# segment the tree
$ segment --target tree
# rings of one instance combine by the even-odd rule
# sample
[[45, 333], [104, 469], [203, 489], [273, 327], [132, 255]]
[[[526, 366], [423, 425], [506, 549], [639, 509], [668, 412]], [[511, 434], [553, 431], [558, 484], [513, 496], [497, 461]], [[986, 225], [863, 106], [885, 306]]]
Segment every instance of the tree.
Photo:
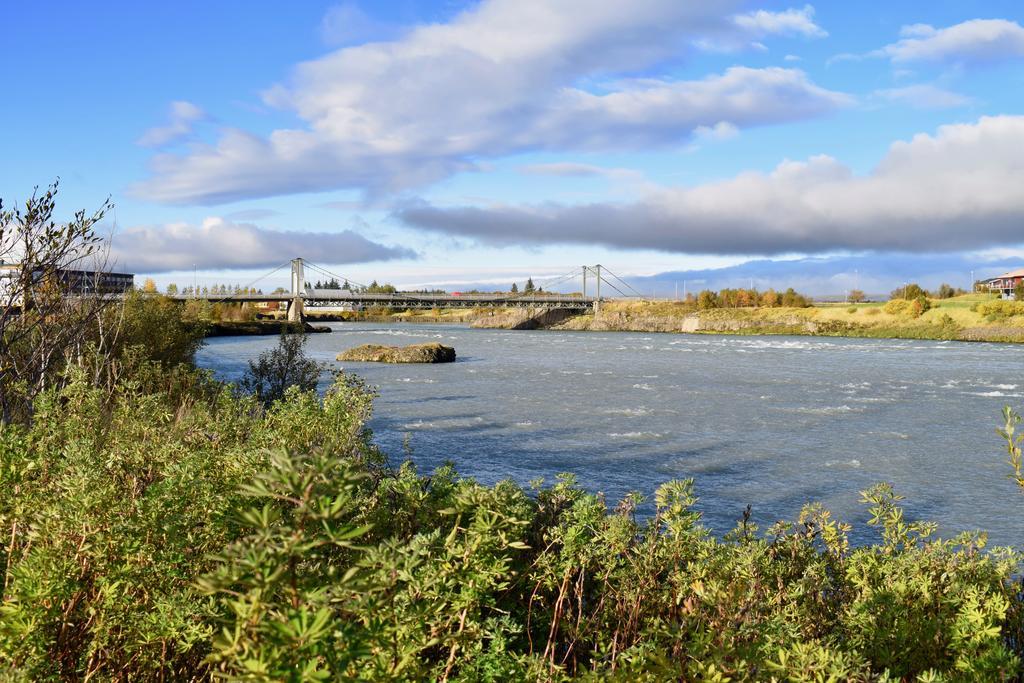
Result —
[[112, 340], [114, 355], [119, 357], [132, 347], [141, 347], [141, 355], [147, 359], [157, 361], [167, 367], [192, 363], [196, 352], [205, 342], [206, 324], [198, 319], [188, 319], [183, 315], [179, 304], [163, 296], [142, 296], [137, 293], [131, 293], [126, 297], [122, 307], [108, 311], [107, 317], [117, 317], [118, 332]]
[[718, 297], [715, 292], [708, 290], [702, 290], [697, 297], [697, 302], [698, 308], [705, 310], [715, 308], [718, 306]]
[[524, 293], [531, 294], [535, 292], [536, 290], [535, 286], [532, 280], [532, 278], [528, 278], [524, 288]]
[[863, 291], [858, 289], [850, 290], [848, 297], [848, 301], [852, 303], [859, 303], [864, 301], [866, 297]]
[[936, 292], [935, 296], [939, 299], [946, 299], [954, 297], [957, 293], [955, 289], [950, 285], [946, 283], [942, 283]]
[[9, 264], [0, 283], [0, 409], [4, 423], [29, 416], [32, 398], [45, 387], [61, 380], [62, 371], [72, 357], [78, 355], [88, 343], [100, 341], [99, 328], [103, 312], [112, 303], [100, 297], [70, 297], [66, 295], [75, 284], [64, 274], [70, 270], [87, 270], [96, 274], [94, 283], [82, 282], [79, 286], [95, 291], [100, 288], [102, 271], [106, 270], [104, 241], [94, 233], [94, 227], [112, 206], [109, 198], [91, 215], [80, 209], [66, 224], [53, 219], [59, 182], [55, 182], [40, 194], [38, 188], [21, 208], [6, 209], [0, 200], [0, 263]]
[[1014, 301], [1024, 301], [1024, 280], [1017, 280], [1015, 284], [1014, 291]]
[[789, 287], [783, 294], [781, 300], [782, 307], [800, 307], [802, 308], [811, 306], [810, 300], [806, 297], [798, 293], [793, 288]]
[[174, 283], [169, 283], [166, 288], [166, 293], [169, 295], [173, 295], [178, 293], [178, 286]]
[[916, 283], [909, 283], [891, 292], [890, 299], [894, 299], [915, 300], [923, 297], [927, 297], [927, 292]]
[[517, 284], [514, 281], [511, 286], [510, 292], [514, 294], [519, 292]]
[[347, 291], [351, 291], [351, 286], [347, 278], [341, 288], [343, 290]]
[[147, 277], [144, 281], [143, 287], [142, 291], [149, 294], [154, 294], [158, 292], [158, 290], [154, 280], [151, 278]]
[[240, 383], [242, 389], [255, 395], [266, 406], [283, 397], [289, 387], [296, 386], [303, 391], [309, 391], [315, 389], [323, 368], [320, 363], [308, 357], [304, 348], [308, 338], [300, 333], [289, 333], [283, 328], [277, 347], [263, 352], [255, 361], [249, 361], [249, 367]]

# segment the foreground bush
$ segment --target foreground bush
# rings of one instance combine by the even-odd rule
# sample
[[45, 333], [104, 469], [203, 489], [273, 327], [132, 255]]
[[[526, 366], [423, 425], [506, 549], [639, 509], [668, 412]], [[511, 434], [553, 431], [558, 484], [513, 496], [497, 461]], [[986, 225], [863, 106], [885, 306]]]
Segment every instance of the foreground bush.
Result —
[[160, 363], [129, 356], [121, 360], [120, 382], [114, 388], [94, 386], [78, 368], [60, 389], [45, 391], [35, 401], [35, 420], [28, 426], [8, 425], [0, 428], [0, 583], [0, 680], [7, 669], [31, 679], [202, 677], [212, 631], [213, 603], [197, 596], [191, 585], [198, 575], [214, 566], [208, 555], [224, 547], [239, 535], [230, 513], [240, 505], [240, 487], [268, 465], [267, 450], [295, 446], [306, 449], [343, 447], [349, 459], [372, 455], [359, 433], [371, 399], [362, 392], [346, 392], [343, 384], [323, 403], [311, 394], [294, 393], [266, 413], [253, 401], [183, 365], [167, 371]]
[[394, 470], [384, 464], [365, 428], [372, 396], [355, 381], [343, 376], [325, 399], [293, 389], [268, 409], [190, 369], [138, 360], [113, 390], [94, 387], [81, 375], [40, 396], [32, 425], [0, 431], [0, 508], [0, 676], [41, 680], [89, 678], [307, 680], [337, 679], [554, 680], [574, 677], [627, 680], [1006, 680], [1020, 672], [1021, 598], [1012, 577], [1018, 558], [1007, 551], [987, 552], [983, 535], [965, 534], [949, 542], [933, 538], [934, 527], [906, 520], [891, 488], [882, 485], [863, 494], [881, 538], [876, 546], [850, 548], [847, 527], [813, 504], [796, 519], [759, 534], [746, 513], [736, 528], [719, 540], [701, 526], [692, 480], [667, 482], [655, 493], [653, 517], [637, 518], [638, 495], [611, 508], [566, 477], [528, 492], [510, 481], [486, 488], [445, 468], [423, 477], [409, 462]]

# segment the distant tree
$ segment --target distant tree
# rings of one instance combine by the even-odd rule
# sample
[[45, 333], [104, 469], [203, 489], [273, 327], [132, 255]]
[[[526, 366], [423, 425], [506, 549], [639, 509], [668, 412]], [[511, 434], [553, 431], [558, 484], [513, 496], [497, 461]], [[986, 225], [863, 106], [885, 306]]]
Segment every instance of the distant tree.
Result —
[[249, 361], [249, 367], [240, 383], [242, 389], [255, 395], [266, 406], [283, 397], [289, 387], [296, 386], [303, 391], [310, 391], [315, 389], [323, 368], [320, 363], [308, 357], [305, 351], [306, 337], [302, 334], [290, 334], [283, 330], [277, 347], [263, 352], [255, 361]]
[[760, 305], [764, 307], [776, 307], [780, 305], [780, 301], [777, 292], [773, 289], [770, 288], [761, 295]]
[[957, 292], [952, 286], [943, 282], [935, 293], [935, 297], [939, 299], [947, 299], [956, 296]]
[[1024, 280], [1017, 280], [1014, 289], [1014, 301], [1024, 301]]
[[809, 307], [811, 304], [810, 300], [806, 297], [798, 293], [792, 288], [790, 287], [782, 294], [781, 301], [782, 306], [787, 307]]
[[858, 289], [854, 289], [849, 291], [848, 297], [848, 301], [852, 303], [859, 303], [864, 301], [866, 297], [863, 291]]
[[318, 279], [314, 285], [314, 289], [321, 289], [322, 287], [321, 283]]
[[171, 295], [178, 294], [178, 286], [174, 283], [169, 283], [166, 288], [166, 294]]
[[517, 284], [514, 281], [511, 286], [510, 292], [514, 294], [519, 292]]
[[705, 310], [715, 308], [718, 306], [718, 297], [715, 292], [708, 290], [702, 290], [697, 297], [697, 305], [700, 309]]
[[351, 286], [347, 278], [341, 288], [343, 290], [347, 291], [351, 291]]
[[158, 291], [155, 281], [151, 278], [147, 277], [144, 281], [142, 291], [146, 293], [157, 293]]
[[737, 298], [736, 305], [739, 307], [751, 307], [756, 306], [759, 300], [759, 296], [757, 290], [747, 289], [741, 289], [737, 291]]
[[916, 283], [909, 283], [900, 288], [892, 291], [890, 295], [890, 299], [915, 300], [922, 297], [927, 297], [927, 292]]
[[535, 292], [536, 288], [533, 282], [532, 277], [527, 279], [524, 289], [524, 293], [530, 294]]

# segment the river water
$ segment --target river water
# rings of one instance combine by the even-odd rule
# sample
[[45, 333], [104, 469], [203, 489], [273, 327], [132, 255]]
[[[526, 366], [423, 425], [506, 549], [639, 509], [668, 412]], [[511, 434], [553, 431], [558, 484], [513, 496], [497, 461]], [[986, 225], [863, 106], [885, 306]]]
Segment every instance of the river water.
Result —
[[[821, 501], [840, 518], [855, 524], [854, 539], [861, 543], [877, 537], [863, 525], [869, 516], [857, 493], [880, 480], [891, 482], [905, 498], [908, 517], [937, 521], [944, 536], [975, 529], [988, 530], [992, 544], [1024, 546], [1024, 498], [1010, 479], [1003, 443], [996, 433], [1003, 405], [1024, 406], [1024, 378], [1019, 377], [1024, 348], [999, 344], [797, 337], [481, 330], [461, 326], [335, 323], [331, 334], [309, 335], [307, 349], [311, 356], [360, 375], [380, 391], [371, 425], [377, 441], [396, 463], [405, 457], [402, 444], [408, 434], [414, 460], [425, 474], [446, 461], [486, 484], [510, 477], [521, 483], [571, 471], [588, 490], [605, 492], [610, 505], [632, 490], [651, 498], [657, 485], [674, 478], [694, 477], [705, 523], [718, 534], [730, 530], [750, 502], [754, 520], [763, 528], [780, 519], [794, 519], [805, 501]], [[341, 364], [333, 359], [339, 351], [365, 343], [407, 344], [436, 341], [456, 347], [458, 362], [436, 365]], [[196, 359], [224, 379], [238, 379], [250, 359], [276, 344], [276, 337], [212, 338]]]

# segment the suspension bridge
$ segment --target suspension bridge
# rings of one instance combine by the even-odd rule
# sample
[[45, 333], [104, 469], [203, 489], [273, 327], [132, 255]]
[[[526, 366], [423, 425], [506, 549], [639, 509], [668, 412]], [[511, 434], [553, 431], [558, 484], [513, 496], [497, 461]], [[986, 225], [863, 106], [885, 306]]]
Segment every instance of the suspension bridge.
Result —
[[[580, 267], [562, 275], [538, 280], [540, 288], [548, 288], [547, 292], [484, 293], [480, 294], [401, 292], [388, 293], [368, 292], [368, 287], [301, 258], [295, 258], [262, 275], [243, 289], [249, 290], [259, 282], [291, 265], [290, 290], [268, 293], [235, 293], [216, 298], [194, 292], [169, 295], [172, 299], [183, 301], [206, 299], [216, 303], [231, 302], [278, 302], [287, 304], [288, 320], [301, 321], [306, 307], [315, 307], [348, 305], [355, 308], [382, 307], [401, 309], [464, 308], [515, 308], [519, 307], [544, 309], [599, 310], [602, 301], [601, 284], [624, 297], [639, 296], [637, 291], [601, 265]], [[306, 270], [349, 283], [350, 289], [328, 289], [307, 287]], [[561, 287], [581, 280], [582, 294], [560, 294], [549, 291], [554, 287]], [[588, 294], [588, 284], [593, 287], [593, 295]]]

